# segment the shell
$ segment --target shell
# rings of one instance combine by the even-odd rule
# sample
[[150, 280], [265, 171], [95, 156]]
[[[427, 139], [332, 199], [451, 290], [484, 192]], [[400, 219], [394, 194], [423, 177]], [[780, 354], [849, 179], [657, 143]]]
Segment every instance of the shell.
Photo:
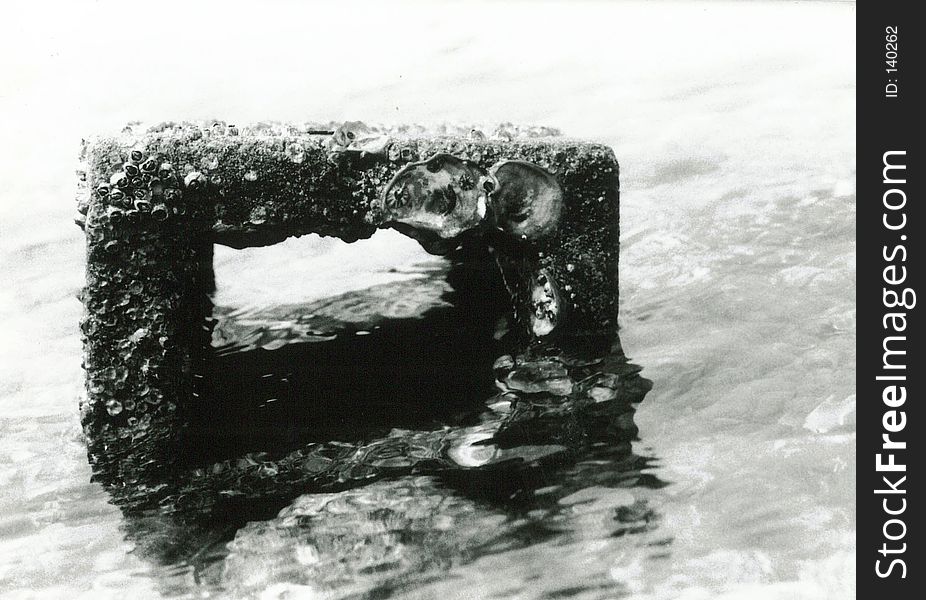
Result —
[[451, 239], [480, 225], [485, 215], [486, 192], [482, 184], [486, 179], [486, 174], [475, 164], [447, 154], [438, 154], [424, 161], [410, 164], [401, 169], [385, 188], [380, 202], [385, 222], [401, 224], [413, 230], [407, 233], [418, 240], [415, 231], [444, 239]]
[[353, 151], [371, 154], [385, 154], [391, 141], [390, 137], [386, 133], [375, 131], [361, 121], [350, 121], [342, 123], [325, 143], [331, 152], [338, 152]]
[[498, 182], [498, 186], [490, 195], [490, 202], [498, 227], [515, 236], [536, 239], [548, 236], [557, 231], [563, 205], [563, 190], [553, 174], [532, 163], [518, 160], [510, 160], [498, 163], [491, 168], [490, 172]]
[[531, 280], [531, 308], [530, 323], [532, 332], [539, 337], [547, 336], [555, 330], [561, 323], [563, 319], [564, 305], [557, 285], [548, 270], [542, 268]]

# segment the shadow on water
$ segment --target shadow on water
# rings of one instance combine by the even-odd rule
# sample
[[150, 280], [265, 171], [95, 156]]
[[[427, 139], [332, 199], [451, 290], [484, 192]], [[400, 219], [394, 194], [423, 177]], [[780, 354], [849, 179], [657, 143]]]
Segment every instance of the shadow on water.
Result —
[[[495, 386], [491, 367], [499, 346], [492, 337], [496, 318], [475, 318], [461, 313], [460, 306], [437, 306], [414, 318], [376, 319], [368, 323], [339, 321], [329, 315], [313, 313], [311, 307], [280, 307], [276, 313], [246, 320], [247, 326], [220, 318], [218, 329], [224, 339], [252, 338], [242, 346], [240, 341], [225, 344], [207, 364], [200, 421], [194, 424], [200, 447], [211, 454], [196, 459], [216, 458], [216, 453], [234, 456], [253, 451], [281, 452], [319, 441], [365, 442], [381, 437], [394, 428], [429, 429], [470, 424]], [[411, 280], [342, 296], [319, 303], [329, 313], [358, 309], [391, 294], [400, 297], [412, 295], [432, 281]], [[302, 343], [307, 336], [318, 339]], [[278, 348], [282, 336], [288, 337]]]
[[[633, 409], [652, 386], [624, 356], [617, 340], [609, 354], [588, 357], [548, 347], [516, 353], [499, 323], [509, 302], [494, 273], [462, 262], [449, 270], [427, 271], [425, 276], [356, 292], [301, 307], [274, 307], [240, 312], [217, 308], [212, 356], [203, 372], [199, 405], [192, 423], [188, 459], [195, 476], [171, 484], [169, 509], [126, 511], [126, 532], [140, 554], [158, 565], [162, 593], [188, 593], [191, 585], [247, 596], [274, 584], [308, 585], [339, 597], [387, 598], [408, 585], [436, 579], [453, 567], [486, 555], [524, 548], [565, 535], [559, 514], [577, 504], [613, 501], [608, 537], [650, 530], [658, 518], [644, 502], [602, 492], [637, 487], [657, 488], [666, 485], [649, 472], [650, 459], [633, 454], [630, 443], [638, 438]], [[382, 306], [397, 299], [430, 294], [441, 302], [423, 301], [421, 315], [399, 317]]]

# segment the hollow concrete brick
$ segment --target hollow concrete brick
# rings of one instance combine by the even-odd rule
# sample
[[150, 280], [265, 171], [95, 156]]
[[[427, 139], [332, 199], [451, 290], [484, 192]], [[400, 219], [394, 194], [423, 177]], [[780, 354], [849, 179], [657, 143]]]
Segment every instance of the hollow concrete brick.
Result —
[[[491, 247], [512, 297], [512, 309], [527, 344], [541, 342], [565, 346], [590, 343], [606, 346], [618, 331], [619, 167], [611, 149], [603, 145], [561, 138], [517, 135], [490, 140], [481, 135], [428, 135], [419, 131], [352, 129], [352, 123], [328, 130], [266, 123], [239, 128], [221, 123], [167, 123], [145, 129], [129, 128], [120, 135], [98, 137], [85, 144], [82, 156], [85, 169], [78, 205], [87, 242], [87, 284], [83, 292], [85, 312], [82, 324], [87, 393], [81, 412], [91, 460], [99, 476], [115, 486], [157, 487], [156, 481], [185, 472], [184, 451], [186, 424], [197, 393], [197, 365], [209, 347], [209, 293], [213, 290], [212, 245], [243, 247], [273, 244], [288, 237], [314, 233], [353, 241], [371, 236], [377, 228], [395, 227], [417, 239], [431, 252], [444, 252], [469, 239]], [[448, 231], [399, 223], [386, 195], [411, 167], [439, 173], [453, 160], [458, 171], [487, 178], [485, 217], [480, 207], [471, 228], [442, 237]], [[532, 218], [516, 217], [506, 225], [499, 220], [497, 168], [507, 161], [522, 161], [545, 174], [562, 195], [562, 207], [536, 235], [517, 235]], [[458, 206], [469, 187], [462, 184], [446, 195]], [[421, 210], [432, 210], [433, 198], [422, 198]], [[445, 214], [461, 209], [442, 207]], [[436, 165], [435, 157], [450, 157]]]

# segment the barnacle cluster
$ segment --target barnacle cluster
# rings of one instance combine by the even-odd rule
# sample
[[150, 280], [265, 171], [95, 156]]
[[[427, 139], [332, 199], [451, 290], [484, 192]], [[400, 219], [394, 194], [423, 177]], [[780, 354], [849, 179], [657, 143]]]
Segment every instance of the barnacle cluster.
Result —
[[108, 214], [111, 220], [117, 221], [126, 215], [124, 211], [134, 211], [138, 214], [149, 215], [156, 221], [163, 221], [169, 218], [172, 210], [168, 207], [173, 206], [175, 212], [180, 208], [176, 205], [182, 194], [180, 184], [172, 164], [155, 156], [145, 156], [142, 150], [135, 149], [130, 151], [121, 168], [114, 172], [107, 181], [99, 183], [94, 191], [110, 207]]

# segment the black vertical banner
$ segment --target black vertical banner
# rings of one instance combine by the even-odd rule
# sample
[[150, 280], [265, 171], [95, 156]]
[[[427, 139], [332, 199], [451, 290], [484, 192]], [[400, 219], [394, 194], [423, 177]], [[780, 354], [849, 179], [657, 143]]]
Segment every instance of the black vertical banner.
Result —
[[895, 1], [860, 1], [857, 6], [857, 148], [858, 216], [857, 227], [858, 274], [857, 291], [858, 484], [857, 497], [858, 535], [857, 558], [858, 598], [920, 598], [926, 589], [926, 572], [921, 545], [925, 543], [921, 514], [925, 509], [923, 490], [926, 437], [921, 406], [926, 392], [926, 363], [923, 359], [924, 336], [919, 293], [926, 269], [922, 253], [924, 228], [922, 172], [923, 99], [921, 81], [925, 72], [921, 54], [926, 27], [919, 16], [920, 3]]

